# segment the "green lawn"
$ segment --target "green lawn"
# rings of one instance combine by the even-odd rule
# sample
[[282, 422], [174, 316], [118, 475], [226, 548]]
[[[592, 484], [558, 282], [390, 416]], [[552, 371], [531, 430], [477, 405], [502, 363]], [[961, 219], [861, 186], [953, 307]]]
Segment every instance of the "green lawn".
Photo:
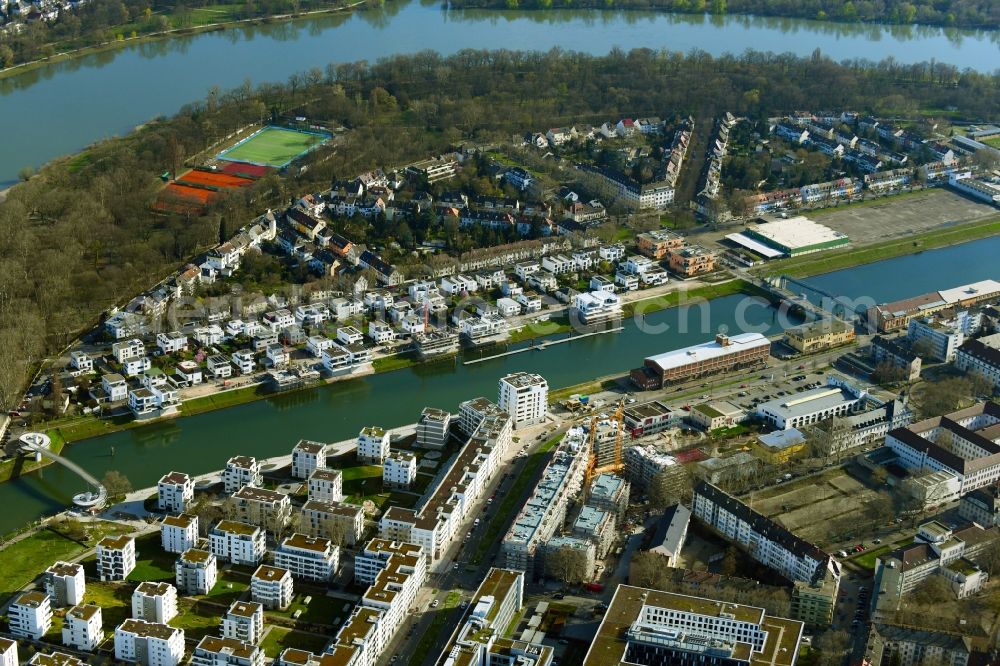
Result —
[[994, 148], [1000, 149], [1000, 136], [996, 136], [988, 138], [986, 138], [979, 141], [986, 144]]
[[373, 364], [373, 370], [377, 373], [389, 372], [414, 366], [420, 362], [409, 354], [398, 354], [393, 356], [374, 359]]
[[[339, 626], [346, 615], [343, 610], [346, 600], [326, 596], [324, 588], [307, 586], [299, 584], [296, 588], [296, 593], [290, 606], [285, 611], [273, 610], [266, 611], [266, 615], [271, 615], [301, 622], [331, 626]], [[295, 611], [302, 611], [298, 618], [293, 618]], [[307, 605], [304, 601], [306, 597], [312, 597]]]
[[259, 386], [251, 386], [208, 395], [186, 401], [182, 405], [182, 413], [187, 416], [229, 407], [257, 400], [265, 396], [264, 390]]
[[170, 15], [171, 24], [174, 29], [189, 27], [199, 27], [212, 24], [237, 20], [238, 11], [244, 5], [236, 4], [218, 4], [205, 7], [191, 8], [190, 13], [190, 21], [185, 23], [177, 13]]
[[103, 624], [105, 628], [111, 630], [131, 615], [131, 597], [135, 586], [128, 583], [112, 582], [88, 581], [85, 594], [85, 602], [95, 604], [101, 607]]
[[178, 601], [178, 615], [169, 622], [170, 625], [184, 630], [186, 639], [198, 640], [207, 635], [216, 635], [220, 627], [221, 617], [224, 611], [217, 606], [201, 601], [193, 600], [189, 598], [183, 598]]
[[276, 658], [281, 651], [288, 647], [292, 647], [317, 653], [321, 653], [330, 639], [324, 636], [290, 629], [278, 626], [272, 626], [260, 646], [268, 658]]
[[265, 127], [257, 133], [238, 145], [220, 154], [220, 158], [275, 167], [281, 167], [313, 147], [326, 141], [324, 136], [275, 127]]
[[161, 537], [158, 531], [136, 540], [136, 567], [127, 579], [134, 581], [173, 581], [175, 577], [175, 562], [178, 555], [164, 551], [161, 545]]
[[695, 301], [708, 300], [739, 294], [758, 295], [757, 289], [747, 281], [737, 279], [714, 285], [708, 285], [686, 290], [670, 292], [664, 295], [632, 302], [624, 305], [623, 310], [625, 316], [631, 316], [635, 313], [649, 314], [653, 312], [678, 306]]
[[461, 592], [452, 590], [445, 598], [442, 604], [434, 610], [435, 614], [429, 626], [411, 655], [408, 662], [409, 666], [423, 666], [427, 661], [428, 654], [442, 630], [450, 631], [452, 627], [446, 627], [445, 624], [450, 611], [459, 605], [461, 598]]
[[870, 549], [851, 559], [852, 562], [868, 570], [874, 570], [876, 565], [876, 559], [891, 550], [891, 546], [887, 545], [883, 545], [875, 549]]
[[218, 581], [209, 593], [198, 598], [205, 599], [217, 604], [221, 604], [227, 606], [238, 600], [249, 587], [249, 576], [228, 570], [219, 571]]
[[382, 493], [382, 467], [377, 465], [360, 465], [341, 469], [343, 481], [343, 491], [345, 496], [367, 496]]
[[111, 523], [100, 523], [97, 527], [90, 530], [90, 535], [85, 542], [81, 543], [59, 533], [54, 529], [44, 529], [3, 549], [0, 553], [0, 602], [4, 601], [16, 591], [30, 582], [56, 561], [71, 559], [80, 555], [95, 544], [97, 540], [108, 534], [126, 532], [130, 530]]

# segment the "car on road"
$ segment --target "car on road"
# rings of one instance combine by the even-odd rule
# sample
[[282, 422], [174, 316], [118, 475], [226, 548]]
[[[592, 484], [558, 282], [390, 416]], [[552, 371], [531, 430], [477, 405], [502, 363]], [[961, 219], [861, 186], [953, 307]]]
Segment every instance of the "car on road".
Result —
[[435, 599], [431, 602], [430, 607], [433, 608], [437, 608], [439, 605], [439, 600]]
[[553, 599], [557, 600], [561, 600], [565, 599], [565, 595], [561, 593], [557, 593], [553, 595]]

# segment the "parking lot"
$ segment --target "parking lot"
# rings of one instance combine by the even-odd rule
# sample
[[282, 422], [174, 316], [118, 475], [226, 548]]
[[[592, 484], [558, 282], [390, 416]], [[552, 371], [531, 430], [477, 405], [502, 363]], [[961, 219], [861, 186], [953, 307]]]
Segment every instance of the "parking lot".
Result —
[[864, 244], [893, 239], [931, 230], [935, 228], [977, 221], [996, 214], [996, 209], [988, 205], [971, 200], [943, 188], [932, 188], [922, 192], [896, 197], [888, 197], [861, 205], [829, 208], [805, 213], [809, 218], [846, 234], [855, 244]]

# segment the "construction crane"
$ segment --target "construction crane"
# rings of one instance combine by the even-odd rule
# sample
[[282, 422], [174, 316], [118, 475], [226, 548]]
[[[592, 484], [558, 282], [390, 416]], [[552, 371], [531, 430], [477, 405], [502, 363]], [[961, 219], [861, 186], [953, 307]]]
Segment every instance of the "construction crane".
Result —
[[593, 416], [590, 423], [588, 444], [589, 452], [589, 459], [584, 484], [584, 498], [588, 494], [591, 483], [596, 476], [602, 473], [608, 472], [620, 475], [624, 467], [623, 462], [622, 449], [624, 426], [624, 413], [625, 399], [621, 398], [614, 413], [613, 418], [617, 425], [615, 437], [613, 462], [599, 467], [597, 465], [596, 445], [597, 427], [599, 420], [598, 416]]

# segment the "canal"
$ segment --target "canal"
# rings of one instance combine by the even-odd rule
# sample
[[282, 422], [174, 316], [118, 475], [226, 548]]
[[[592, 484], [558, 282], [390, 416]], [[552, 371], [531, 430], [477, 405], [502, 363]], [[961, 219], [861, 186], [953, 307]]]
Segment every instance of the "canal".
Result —
[[[299, 438], [336, 442], [352, 437], [365, 425], [397, 426], [414, 422], [425, 405], [454, 410], [460, 401], [482, 395], [494, 400], [500, 375], [526, 369], [544, 375], [553, 387], [562, 387], [625, 371], [640, 364], [645, 356], [708, 340], [718, 331], [733, 333], [751, 329], [767, 334], [779, 332], [782, 323], [775, 312], [758, 300], [732, 295], [703, 304], [651, 313], [639, 321], [627, 320], [621, 333], [603, 335], [467, 366], [453, 360], [341, 382], [319, 388], [84, 441], [69, 448], [65, 455], [100, 478], [110, 468], [123, 472], [137, 488], [153, 485], [164, 472], [174, 470], [197, 474], [221, 468], [230, 455], [243, 454], [265, 457], [288, 453]], [[1000, 269], [992, 258], [1000, 254], [1000, 236], [808, 278], [810, 283], [831, 292], [856, 299], [869, 295], [876, 301], [890, 300], [988, 278], [1000, 278]], [[1, 534], [45, 514], [63, 509], [81, 488], [79, 480], [56, 465], [41, 472], [0, 486], [0, 506], [6, 507], [0, 519]]]
[[21, 167], [40, 165], [58, 156], [74, 153], [96, 140], [123, 134], [154, 117], [173, 113], [185, 104], [205, 97], [211, 87], [233, 88], [248, 80], [254, 83], [287, 79], [290, 74], [333, 63], [361, 60], [432, 49], [448, 55], [465, 48], [539, 50], [557, 48], [604, 54], [615, 48], [647, 48], [686, 52], [697, 49], [711, 54], [740, 53], [750, 49], [808, 55], [817, 50], [837, 60], [893, 58], [899, 64], [934, 60], [963, 68], [990, 69], [996, 67], [1000, 32], [917, 26], [854, 25], [804, 20], [739, 16], [714, 17], [636, 11], [588, 10], [517, 11], [443, 10], [439, 3], [415, 0], [391, 0], [380, 9], [223, 30], [132, 45], [40, 67], [0, 81], [0, 127], [19, 129], [5, 132], [0, 143], [0, 188], [14, 181]]

